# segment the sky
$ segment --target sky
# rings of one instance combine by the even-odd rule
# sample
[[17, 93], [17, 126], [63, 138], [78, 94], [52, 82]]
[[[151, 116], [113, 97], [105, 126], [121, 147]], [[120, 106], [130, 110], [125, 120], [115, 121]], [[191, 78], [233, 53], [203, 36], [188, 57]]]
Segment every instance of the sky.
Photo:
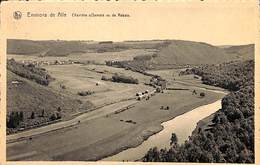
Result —
[[[9, 3], [2, 5], [2, 23], [6, 33], [6, 38], [28, 39], [37, 40], [90, 40], [105, 41], [110, 40], [114, 41], [133, 40], [170, 39], [177, 39], [206, 42], [215, 45], [236, 45], [254, 43], [255, 41], [257, 27], [256, 20], [257, 13], [254, 2], [249, 0], [248, 3], [238, 3], [227, 1], [221, 1], [210, 3], [191, 2], [187, 3], [182, 2], [176, 3], [165, 2], [163, 3], [73, 3], [36, 3], [33, 5], [25, 5], [25, 3], [15, 4]], [[98, 13], [110, 14], [115, 13], [129, 14], [131, 17], [71, 17], [72, 13]], [[27, 12], [36, 13], [49, 13], [65, 12], [68, 17], [57, 17], [53, 18], [37, 17], [27, 17]], [[22, 11], [22, 18], [18, 20], [13, 19], [13, 11]]]

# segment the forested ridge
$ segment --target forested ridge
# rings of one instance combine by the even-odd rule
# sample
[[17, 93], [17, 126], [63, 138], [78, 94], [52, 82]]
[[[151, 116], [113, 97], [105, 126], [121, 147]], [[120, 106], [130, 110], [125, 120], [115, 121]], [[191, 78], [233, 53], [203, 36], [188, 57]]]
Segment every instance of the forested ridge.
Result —
[[230, 93], [222, 99], [222, 109], [216, 112], [212, 120], [213, 124], [209, 129], [203, 130], [199, 129], [198, 133], [193, 134], [184, 144], [178, 144], [174, 132], [171, 141], [171, 148], [168, 150], [164, 149], [158, 150], [156, 147], [149, 150], [142, 160], [144, 161], [167, 162], [216, 162], [239, 163], [254, 163], [254, 86], [254, 60], [248, 60], [250, 61], [228, 63], [219, 65], [207, 65], [187, 70], [181, 74], [195, 74], [201, 76], [203, 83], [211, 85], [218, 86], [228, 89]]

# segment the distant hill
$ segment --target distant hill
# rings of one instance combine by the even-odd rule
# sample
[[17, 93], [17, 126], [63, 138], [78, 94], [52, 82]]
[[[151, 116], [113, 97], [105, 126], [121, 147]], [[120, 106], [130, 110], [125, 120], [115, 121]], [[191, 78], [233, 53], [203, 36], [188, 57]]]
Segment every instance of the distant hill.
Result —
[[39, 53], [46, 50], [46, 49], [45, 45], [40, 44], [36, 42], [29, 40], [16, 40], [8, 39], [7, 42], [7, 53], [10, 54], [14, 54], [29, 55]]
[[254, 45], [231, 46], [225, 47], [219, 47], [211, 45], [206, 43], [200, 42], [187, 41], [177, 40], [169, 40], [164, 42], [164, 44], [159, 48], [157, 53], [152, 55], [140, 55], [134, 58], [132, 61], [122, 62], [122, 66], [126, 68], [130, 68], [131, 70], [138, 71], [142, 71], [152, 69], [162, 69], [177, 68], [182, 67], [188, 65], [215, 64], [220, 64], [225, 62], [236, 61], [243, 61], [247, 60], [254, 59]]
[[131, 42], [114, 42], [110, 41], [102, 42], [76, 41], [52, 40], [36, 41], [30, 40], [8, 39], [7, 42], [7, 54], [27, 55], [46, 56], [66, 56], [70, 54], [71, 53], [78, 52], [76, 53], [95, 52], [99, 53], [108, 52], [116, 52], [129, 49], [156, 49], [162, 46], [165, 43], [162, 41], [153, 41]]
[[224, 49], [224, 50], [226, 53], [234, 55], [239, 58], [246, 60], [254, 59], [254, 44], [250, 44], [248, 45], [242, 45], [236, 46], [232, 46], [225, 48]]
[[57, 56], [65, 56], [71, 53], [72, 52], [76, 52], [85, 50], [84, 44], [78, 41], [56, 41], [52, 40], [42, 41], [24, 40], [8, 39], [7, 42], [7, 53], [9, 54], [28, 55]]
[[161, 49], [156, 57], [152, 59], [152, 63], [157, 64], [210, 64], [221, 63], [227, 61], [232, 60], [236, 57], [232, 54], [227, 53], [222, 49], [209, 44], [204, 43], [200, 42], [187, 41], [177, 40], [173, 40], [165, 47]]
[[130, 49], [150, 49], [157, 50], [155, 54], [152, 57], [138, 58], [135, 59], [146, 59], [146, 65], [159, 66], [168, 65], [191, 64], [215, 64], [235, 60], [239, 60], [252, 59], [254, 56], [254, 45], [230, 46], [217, 47], [206, 43], [200, 42], [177, 40], [163, 40], [139, 41], [117, 42], [95, 42], [73, 41], [56, 41], [52, 40], [48, 41], [42, 41], [20, 40], [8, 39], [7, 54], [26, 54], [30, 55], [53, 56], [65, 56], [73, 52], [95, 52], [99, 53], [106, 52], [113, 52], [125, 50]]

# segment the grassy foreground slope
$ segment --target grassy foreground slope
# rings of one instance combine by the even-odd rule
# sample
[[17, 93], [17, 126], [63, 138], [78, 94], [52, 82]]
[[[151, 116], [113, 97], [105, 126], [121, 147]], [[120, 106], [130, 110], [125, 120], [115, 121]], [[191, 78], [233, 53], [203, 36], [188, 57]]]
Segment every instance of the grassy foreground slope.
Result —
[[[220, 68], [214, 65], [210, 66], [206, 66], [206, 68], [195, 68], [191, 70], [187, 70], [187, 72], [201, 75], [204, 83], [215, 85], [218, 84], [225, 84], [225, 88], [229, 89], [232, 92], [222, 99], [222, 109], [215, 113], [212, 121], [213, 125], [210, 129], [200, 130], [194, 134], [183, 144], [177, 144], [177, 138], [173, 133], [171, 149], [167, 150], [163, 149], [159, 150], [155, 148], [149, 150], [143, 159], [145, 161], [180, 162], [217, 162], [240, 163], [254, 163], [255, 154], [254, 153], [254, 106], [254, 64], [253, 60], [242, 62], [233, 64], [233, 63], [225, 65]], [[236, 83], [237, 88], [233, 88], [230, 84], [234, 85], [235, 79], [239, 79], [242, 83]], [[208, 81], [209, 77], [216, 77], [215, 81]], [[219, 79], [220, 72], [226, 79]], [[242, 68], [243, 72], [239, 72]], [[234, 75], [233, 77], [226, 75]]]

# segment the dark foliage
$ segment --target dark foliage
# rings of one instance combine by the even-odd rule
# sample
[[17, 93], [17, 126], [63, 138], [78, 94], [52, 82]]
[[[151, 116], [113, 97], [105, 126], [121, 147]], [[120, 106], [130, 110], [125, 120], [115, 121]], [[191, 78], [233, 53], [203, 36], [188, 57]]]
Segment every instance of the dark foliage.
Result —
[[94, 92], [92, 91], [82, 91], [78, 92], [78, 95], [82, 96], [86, 96], [94, 94]]
[[58, 120], [62, 118], [61, 114], [58, 112], [54, 113], [50, 116], [50, 121], [53, 121]]
[[35, 117], [35, 113], [33, 111], [31, 114], [31, 117], [29, 118], [34, 119]]
[[[254, 87], [254, 61], [247, 61], [243, 63], [234, 63], [215, 66], [207, 66], [206, 68], [192, 69], [192, 72], [202, 76], [204, 82], [208, 84], [219, 86], [229, 89], [232, 92], [222, 99], [222, 108], [214, 116], [213, 121], [212, 119], [213, 124], [210, 129], [205, 130], [201, 130], [197, 133], [193, 134], [183, 145], [175, 144], [168, 150], [161, 149], [160, 151], [156, 148], [150, 149], [142, 160], [145, 161], [176, 162], [211, 162], [246, 163], [254, 163]], [[173, 135], [172, 140], [175, 139]]]
[[177, 135], [174, 133], [172, 133], [171, 141], [170, 144], [173, 145], [173, 144], [176, 145], [178, 141]]
[[52, 79], [50, 75], [48, 74], [47, 73], [44, 69], [37, 67], [32, 64], [28, 65], [26, 65], [17, 62], [13, 59], [7, 61], [7, 69], [16, 74], [24, 78], [26, 78], [34, 81], [39, 84], [47, 86]]
[[232, 62], [216, 65], [205, 65], [187, 70], [183, 72], [181, 72], [182, 75], [189, 74], [194, 74], [198, 75], [202, 77], [201, 81], [205, 84], [216, 86], [231, 90], [231, 91], [235, 91], [239, 90], [242, 86], [245, 86], [252, 85], [253, 81], [252, 81], [254, 74], [253, 70], [254, 66], [254, 61], [252, 60], [248, 60], [250, 61], [240, 62]]
[[201, 92], [200, 95], [201, 97], [205, 97], [205, 93], [203, 92]]
[[133, 59], [137, 61], [148, 61], [152, 59], [152, 56], [148, 55], [138, 55], [140, 56], [135, 56]]
[[22, 111], [20, 112], [12, 112], [9, 117], [8, 116], [6, 123], [7, 121], [7, 127], [10, 128], [17, 128], [22, 121], [24, 120], [24, 116]]
[[117, 74], [114, 74], [112, 77], [112, 81], [115, 82], [127, 83], [134, 84], [138, 84], [138, 82], [139, 84], [138, 79], [136, 79], [130, 76], [121, 75]]

